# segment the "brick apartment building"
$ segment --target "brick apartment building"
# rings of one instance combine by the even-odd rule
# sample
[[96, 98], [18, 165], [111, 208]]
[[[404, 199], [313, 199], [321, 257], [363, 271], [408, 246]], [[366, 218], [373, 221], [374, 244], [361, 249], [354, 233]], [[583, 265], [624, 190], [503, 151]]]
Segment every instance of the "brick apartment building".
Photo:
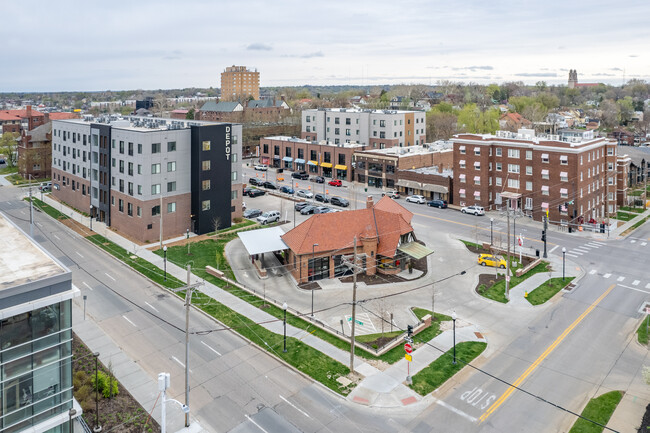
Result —
[[27, 105], [25, 109], [11, 110], [0, 110], [0, 132], [22, 133], [23, 130], [31, 130], [47, 122], [46, 118], [46, 114], [33, 110], [31, 105]]
[[406, 147], [424, 144], [426, 136], [425, 113], [418, 111], [384, 110], [334, 108], [329, 109], [321, 108], [302, 111], [302, 121], [301, 138], [312, 141], [328, 141], [337, 144], [348, 142], [354, 142], [364, 144], [370, 149], [381, 149], [393, 147]]
[[242, 101], [248, 99], [250, 95], [255, 99], [259, 99], [260, 95], [259, 89], [260, 79], [260, 74], [257, 70], [253, 71], [244, 66], [234, 66], [226, 67], [225, 71], [221, 73], [221, 101]]
[[616, 143], [604, 138], [595, 138], [592, 131], [581, 131], [581, 135], [535, 135], [534, 130], [522, 129], [517, 132], [497, 131], [496, 135], [460, 134], [453, 137], [454, 179], [453, 202], [461, 206], [479, 205], [489, 209], [499, 209], [502, 204], [501, 192], [521, 193], [518, 208], [539, 222], [548, 209], [550, 221], [554, 223], [584, 223], [593, 219], [599, 222], [616, 213], [618, 198], [626, 193], [625, 183], [619, 173]]
[[217, 220], [219, 227], [230, 227], [232, 218], [242, 215], [241, 178], [241, 125], [234, 124], [134, 117], [120, 118], [113, 117], [90, 120], [68, 120], [54, 121], [52, 128], [52, 194], [58, 199], [104, 222], [109, 226], [141, 242], [155, 241], [159, 240], [162, 223], [162, 238], [184, 235], [188, 229], [198, 234], [214, 231]]
[[[405, 194], [420, 194], [421, 192], [413, 192], [413, 187], [417, 186], [420, 191], [422, 185], [409, 184], [405, 181], [399, 186], [400, 174], [402, 170], [410, 170], [428, 167], [434, 167], [441, 173], [451, 170], [453, 166], [453, 153], [451, 143], [440, 142], [416, 147], [401, 148], [397, 147], [382, 149], [359, 151], [355, 153], [355, 181], [373, 187], [381, 188], [398, 189]], [[431, 190], [422, 195], [433, 198], [439, 198]], [[441, 180], [445, 186], [451, 181], [451, 177], [446, 180]], [[443, 193], [442, 188], [437, 193]]]
[[337, 144], [322, 142], [314, 142], [289, 136], [274, 136], [260, 139], [259, 158], [261, 163], [277, 168], [281, 168], [291, 171], [305, 171], [314, 176], [319, 175], [324, 177], [352, 181], [354, 177], [354, 171], [352, 165], [354, 153], [366, 147], [357, 143], [343, 143]]
[[195, 119], [200, 120], [228, 122], [242, 123], [247, 122], [277, 122], [292, 113], [285, 101], [270, 100], [252, 100], [247, 102], [245, 106], [238, 102], [228, 102], [222, 101], [217, 103], [213, 101], [206, 102], [195, 114]]

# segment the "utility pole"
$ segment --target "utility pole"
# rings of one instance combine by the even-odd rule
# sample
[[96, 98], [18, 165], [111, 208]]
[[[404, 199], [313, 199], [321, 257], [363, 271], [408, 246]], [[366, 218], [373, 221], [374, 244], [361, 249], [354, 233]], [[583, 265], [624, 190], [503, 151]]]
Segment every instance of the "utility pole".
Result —
[[32, 186], [32, 176], [30, 173], [29, 177], [30, 181], [29, 191], [30, 203], [30, 238], [34, 239], [33, 238], [33, 227], [34, 223], [33, 214], [33, 207]]
[[544, 224], [543, 233], [542, 239], [544, 244], [543, 258], [547, 258], [548, 257], [547, 250], [547, 240], [548, 220], [548, 215], [544, 216], [543, 215], [544, 220]]
[[[510, 269], [510, 216], [509, 201], [506, 206], [507, 220], [507, 261], [506, 265], [505, 288], [505, 296], [508, 301], [509, 299], [509, 291]], [[496, 262], [495, 265], [496, 268]]]
[[[432, 306], [431, 313], [432, 320], [435, 320], [435, 312], [434, 308], [435, 304], [435, 285], [436, 284], [432, 283]], [[391, 321], [391, 327], [392, 325], [392, 319]], [[392, 328], [391, 331], [392, 333]]]
[[352, 373], [354, 370], [354, 360], [355, 338], [355, 332], [356, 310], [356, 296], [357, 274], [356, 261], [357, 263], [357, 245], [356, 243], [357, 239], [355, 235], [353, 242], [354, 253], [353, 258], [353, 289], [352, 312], [351, 339], [350, 366], [350, 372]]

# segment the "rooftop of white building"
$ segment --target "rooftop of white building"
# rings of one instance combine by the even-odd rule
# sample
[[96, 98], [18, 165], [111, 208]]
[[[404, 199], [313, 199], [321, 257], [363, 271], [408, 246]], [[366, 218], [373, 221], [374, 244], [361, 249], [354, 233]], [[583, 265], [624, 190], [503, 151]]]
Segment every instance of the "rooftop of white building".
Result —
[[90, 115], [84, 115], [82, 119], [73, 119], [59, 120], [62, 122], [68, 122], [76, 124], [90, 124], [94, 123], [105, 124], [110, 124], [113, 128], [126, 129], [130, 129], [135, 131], [170, 130], [188, 129], [192, 126], [231, 123], [231, 122], [202, 121], [200, 120], [183, 120], [167, 118], [163, 118], [139, 116], [129, 116], [107, 115], [95, 117]]
[[444, 169], [440, 171], [438, 166], [432, 166], [428, 167], [424, 167], [413, 169], [409, 169], [404, 171], [416, 172], [415, 173], [430, 175], [436, 175], [446, 177], [453, 177], [453, 170], [449, 169]]
[[347, 108], [319, 108], [315, 109], [302, 110], [304, 112], [325, 111], [329, 112], [348, 113], [359, 113], [382, 114], [395, 114], [418, 113], [424, 113], [423, 111], [417, 110], [405, 110], [373, 109]]
[[313, 141], [307, 140], [300, 138], [280, 135], [278, 136], [274, 136], [264, 137], [264, 139], [272, 140], [287, 141], [303, 144], [313, 144], [330, 146], [334, 147], [355, 148], [360, 147], [364, 147], [367, 145], [353, 141], [336, 144], [325, 140], [317, 141]]
[[422, 146], [417, 146], [395, 147], [380, 149], [368, 149], [363, 152], [366, 153], [370, 153], [388, 156], [406, 157], [421, 154], [427, 154], [437, 152], [449, 152], [453, 151], [453, 143], [450, 141], [444, 141], [440, 140], [433, 143], [426, 143]]

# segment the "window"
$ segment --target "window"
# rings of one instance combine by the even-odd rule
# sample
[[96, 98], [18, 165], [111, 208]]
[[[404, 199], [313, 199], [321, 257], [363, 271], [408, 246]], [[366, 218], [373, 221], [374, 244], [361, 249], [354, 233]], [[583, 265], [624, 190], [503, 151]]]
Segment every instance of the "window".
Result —
[[203, 191], [210, 190], [211, 185], [210, 180], [203, 180], [202, 183], [202, 189]]
[[152, 207], [152, 216], [155, 216], [160, 215], [161, 209], [160, 210], [160, 205], [157, 205]]
[[545, 169], [541, 170], [541, 175], [542, 179], [548, 180], [549, 178], [549, 171], [548, 169]]
[[518, 149], [513, 149], [509, 148], [508, 151], [508, 157], [511, 158], [520, 158], [520, 150]]
[[238, 176], [237, 173], [237, 171], [233, 171], [231, 174], [231, 180], [236, 181]]
[[496, 170], [498, 171], [502, 171], [502, 163], [498, 162], [496, 162]]
[[346, 123], [344, 124], [348, 125], [351, 125], [351, 120], [350, 118], [346, 118]]
[[306, 116], [306, 122], [309, 123], [310, 121], [310, 116]]
[[167, 151], [169, 152], [176, 151], [176, 142], [174, 141], [172, 141], [167, 143]]
[[161, 193], [161, 185], [159, 184], [153, 184], [151, 187], [151, 193], [152, 195], [156, 195]]
[[334, 123], [336, 124], [340, 124], [340, 118], [338, 117], [336, 117]]
[[501, 177], [497, 177], [496, 176], [495, 181], [496, 186], [501, 186], [502, 184], [502, 179]]
[[133, 176], [133, 164], [134, 163], [130, 162], [128, 164], [128, 174], [129, 176]]
[[142, 154], [142, 145], [143, 144], [139, 143], [137, 145], [137, 152], [138, 154]]
[[167, 185], [167, 192], [172, 192], [176, 191], [176, 181], [172, 181], [174, 182], [168, 182]]
[[530, 181], [526, 181], [526, 190], [531, 191], [533, 190], [533, 183]]
[[608, 162], [608, 171], [612, 171], [614, 168], [614, 166], [612, 162]]
[[480, 170], [480, 162], [476, 161], [478, 162], [474, 162], [475, 171], [476, 170]]
[[175, 172], [176, 170], [176, 162], [174, 161], [167, 163], [167, 172]]
[[613, 156], [614, 154], [614, 149], [612, 148], [608, 148], [607, 151], [607, 155], [609, 156]]
[[541, 155], [542, 163], [549, 163], [549, 155], [547, 154], [543, 154]]
[[335, 135], [339, 135], [340, 133], [340, 128], [335, 128], [335, 132], [334, 133]]
[[176, 203], [174, 202], [167, 204], [167, 212], [170, 213], [174, 213], [176, 210]]
[[380, 131], [380, 138], [382, 139], [386, 138], [385, 133], [384, 131]]
[[140, 174], [138, 175], [142, 174], [142, 165], [138, 164], [137, 169], [137, 174]]
[[351, 129], [346, 129], [346, 133], [345, 134], [346, 136], [350, 136], [351, 134]]
[[[526, 153], [526, 160], [532, 160], [533, 157], [532, 152], [531, 150], [527, 150]], [[531, 201], [532, 203], [532, 198]]]
[[128, 194], [132, 196], [133, 196], [133, 184], [134, 183], [130, 182], [128, 184]]
[[151, 165], [151, 174], [159, 174], [161, 171], [161, 165], [160, 163], [156, 163]]
[[206, 211], [210, 210], [210, 200], [206, 200], [202, 201], [202, 211]]
[[116, 167], [116, 162], [115, 158], [112, 158], [112, 167]]
[[525, 209], [530, 210], [534, 209], [533, 208], [533, 200], [531, 197], [527, 197], [525, 203]]
[[124, 141], [120, 141], [119, 144], [119, 152], [120, 154], [124, 154]]
[[380, 127], [384, 127], [386, 126], [385, 124], [385, 120], [380, 120]]
[[133, 205], [132, 203], [128, 203], [127, 206], [127, 212], [128, 216], [133, 216]]
[[526, 166], [526, 175], [532, 175], [533, 173], [533, 167], [531, 166]]
[[118, 208], [120, 212], [123, 212], [124, 210], [124, 201], [121, 199], [119, 199], [118, 202]]
[[137, 187], [137, 191], [138, 195], [142, 195], [143, 194], [142, 190], [143, 191], [142, 185], [138, 185]]
[[153, 154], [160, 153], [161, 151], [161, 143], [152, 143], [152, 149], [151, 153]]
[[608, 177], [608, 185], [614, 185], [614, 178], [610, 177]]
[[133, 156], [134, 152], [134, 147], [132, 142], [129, 142], [128, 145], [128, 155]]
[[496, 156], [502, 156], [502, 148], [498, 147], [496, 149]]
[[202, 170], [205, 171], [209, 171], [210, 169], [210, 160], [204, 160], [206, 161], [202, 161]]
[[459, 146], [459, 150], [460, 154], [466, 154], [466, 147], [464, 146]]
[[460, 160], [459, 162], [459, 166], [461, 169], [465, 169], [466, 167], [466, 161], [464, 160]]
[[566, 155], [560, 155], [560, 161], [561, 165], [568, 165], [568, 156]]
[[480, 147], [475, 147], [474, 149], [474, 153], [476, 156], [480, 156], [481, 152], [481, 151]]
[[518, 179], [508, 178], [508, 187], [511, 188], [519, 189], [520, 184]]
[[543, 186], [541, 187], [542, 193], [542, 195], [544, 195], [548, 196], [549, 194], [549, 187], [547, 186]]
[[508, 172], [517, 174], [520, 173], [520, 166], [517, 164], [508, 164]]

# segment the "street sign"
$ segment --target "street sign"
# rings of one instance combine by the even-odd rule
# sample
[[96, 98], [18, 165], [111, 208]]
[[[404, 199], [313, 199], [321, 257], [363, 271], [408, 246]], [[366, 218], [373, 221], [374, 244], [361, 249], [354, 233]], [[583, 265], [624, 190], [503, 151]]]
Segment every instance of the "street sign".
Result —
[[510, 279], [510, 276], [508, 275], [507, 274], [505, 278], [509, 283]]
[[518, 245], [521, 247], [523, 244], [522, 238], [520, 236], [518, 239]]
[[413, 350], [412, 346], [408, 343], [407, 342], [404, 346], [405, 351], [410, 354]]
[[405, 354], [405, 358], [408, 362], [412, 362], [412, 355], [408, 354]]

